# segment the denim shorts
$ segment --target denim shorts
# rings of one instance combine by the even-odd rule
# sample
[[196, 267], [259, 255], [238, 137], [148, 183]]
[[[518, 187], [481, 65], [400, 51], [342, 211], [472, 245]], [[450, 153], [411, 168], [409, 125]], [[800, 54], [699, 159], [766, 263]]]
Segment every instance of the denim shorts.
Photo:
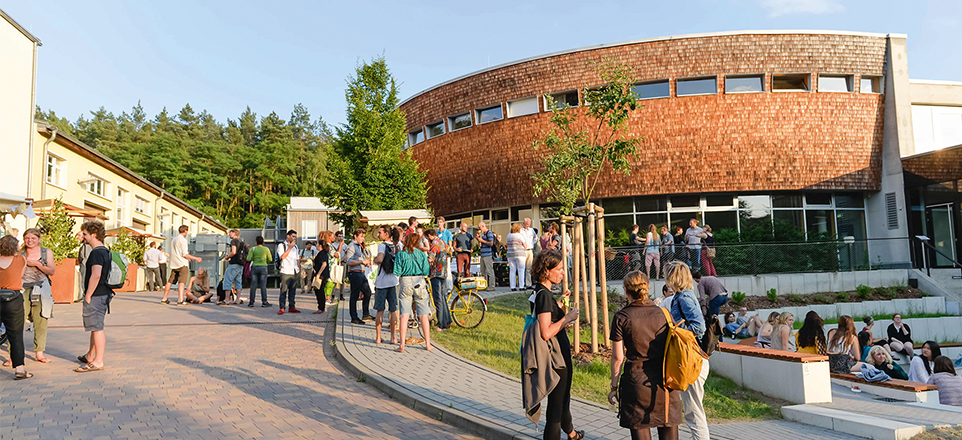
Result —
[[398, 296], [400, 304], [400, 315], [406, 314], [411, 315], [416, 309], [417, 317], [431, 315], [430, 298], [430, 294], [428, 288], [428, 282], [426, 278], [422, 276], [401, 276], [399, 286], [400, 292]]
[[377, 311], [385, 311], [385, 302], [387, 302], [388, 310], [390, 312], [394, 312], [398, 311], [398, 301], [397, 286], [394, 286], [386, 288], [376, 288], [373, 308]]

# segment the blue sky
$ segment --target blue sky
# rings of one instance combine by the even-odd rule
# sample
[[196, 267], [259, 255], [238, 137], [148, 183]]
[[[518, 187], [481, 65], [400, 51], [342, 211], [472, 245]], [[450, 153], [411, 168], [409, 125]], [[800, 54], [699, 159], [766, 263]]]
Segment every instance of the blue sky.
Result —
[[383, 54], [400, 85], [402, 99], [438, 83], [486, 67], [546, 53], [597, 44], [681, 34], [736, 30], [799, 29], [841, 30], [907, 34], [910, 78], [962, 81], [962, 50], [958, 44], [962, 27], [962, 2], [956, 0], [916, 1], [772, 0], [728, 0], [676, 2], [574, 1], [528, 2], [493, 0], [479, 2], [373, 1], [130, 1], [0, 0], [0, 8], [40, 39], [37, 105], [74, 120], [81, 114], [102, 106], [118, 115], [140, 101], [151, 118], [165, 106], [174, 113], [188, 103], [197, 111], [205, 108], [220, 121], [235, 119], [248, 105], [261, 117], [273, 111], [287, 119], [295, 103], [304, 103], [314, 117], [321, 116], [330, 123], [344, 122], [344, 86], [359, 62]]

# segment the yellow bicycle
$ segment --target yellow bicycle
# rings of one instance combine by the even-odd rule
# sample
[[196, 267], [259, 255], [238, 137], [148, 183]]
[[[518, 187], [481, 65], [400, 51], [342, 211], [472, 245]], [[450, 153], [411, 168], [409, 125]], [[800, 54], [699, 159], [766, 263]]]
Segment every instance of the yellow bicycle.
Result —
[[[487, 302], [478, 294], [478, 290], [486, 288], [486, 279], [479, 277], [475, 278], [467, 277], [459, 280], [455, 279], [453, 289], [447, 294], [446, 299], [454, 323], [460, 327], [468, 329], [475, 328], [481, 324], [485, 317], [487, 309]], [[433, 295], [431, 297], [432, 306], [437, 310], [437, 306], [434, 302]]]

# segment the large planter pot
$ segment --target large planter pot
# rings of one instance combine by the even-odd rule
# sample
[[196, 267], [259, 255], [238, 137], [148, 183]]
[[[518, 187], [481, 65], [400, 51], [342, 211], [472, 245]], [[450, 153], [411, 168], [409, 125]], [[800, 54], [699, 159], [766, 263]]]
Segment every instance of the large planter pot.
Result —
[[137, 285], [138, 275], [138, 271], [139, 265], [133, 263], [129, 263], [127, 269], [127, 278], [123, 286], [116, 291], [123, 292], [132, 292], [136, 291]]
[[75, 296], [76, 281], [75, 277], [77, 260], [74, 258], [67, 258], [57, 262], [55, 274], [51, 278], [52, 297], [56, 303], [73, 303]]

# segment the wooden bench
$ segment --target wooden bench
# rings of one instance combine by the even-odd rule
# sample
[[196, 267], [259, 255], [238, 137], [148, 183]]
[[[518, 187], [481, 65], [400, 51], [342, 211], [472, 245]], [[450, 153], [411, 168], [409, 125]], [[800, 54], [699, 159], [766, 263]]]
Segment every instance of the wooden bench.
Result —
[[832, 382], [841, 385], [851, 388], [856, 385], [864, 392], [878, 396], [913, 402], [938, 404], [937, 386], [928, 384], [897, 379], [879, 382], [869, 382], [851, 373], [831, 373]]
[[720, 343], [719, 348], [711, 357], [709, 361], [711, 371], [732, 380], [739, 385], [770, 396], [802, 404], [831, 402], [831, 384], [827, 356], [758, 348], [751, 345]]
[[758, 348], [753, 345], [741, 344], [732, 344], [723, 342], [719, 344], [719, 350], [735, 354], [751, 356], [800, 363], [819, 362], [828, 361], [828, 356], [805, 353], [792, 352], [781, 350]]

